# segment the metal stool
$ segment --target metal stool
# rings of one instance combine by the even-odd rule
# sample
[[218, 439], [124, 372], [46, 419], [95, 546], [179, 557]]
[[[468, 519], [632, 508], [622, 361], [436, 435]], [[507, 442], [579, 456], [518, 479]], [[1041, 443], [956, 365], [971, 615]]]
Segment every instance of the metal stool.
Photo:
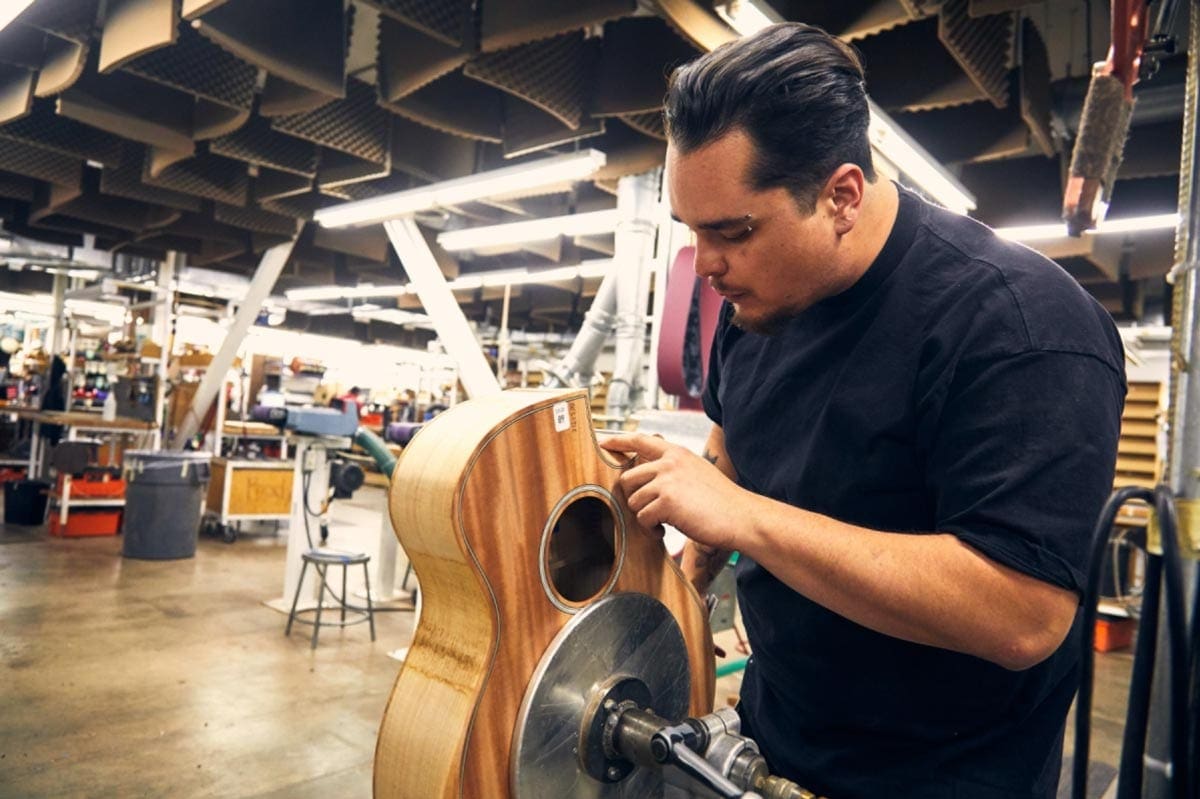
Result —
[[[373, 611], [367, 565], [369, 558], [368, 554], [325, 548], [315, 548], [302, 553], [303, 564], [284, 635], [289, 636], [293, 621], [313, 625], [311, 648], [316, 648], [320, 625], [343, 627], [365, 621], [369, 622], [372, 642], [375, 638]], [[362, 564], [364, 571], [367, 604], [365, 608], [349, 604], [347, 600], [346, 581], [348, 566]], [[309, 562], [314, 565], [321, 582], [316, 609], [296, 610], [297, 605], [304, 582], [304, 578]], [[340, 621], [322, 621], [323, 599], [326, 589], [332, 594], [340, 606]], [[341, 566], [343, 570], [342, 593], [340, 597], [329, 588], [325, 578], [330, 565]], [[310, 610], [315, 610], [315, 619], [309, 620], [298, 616]], [[359, 617], [346, 621], [347, 609]]]

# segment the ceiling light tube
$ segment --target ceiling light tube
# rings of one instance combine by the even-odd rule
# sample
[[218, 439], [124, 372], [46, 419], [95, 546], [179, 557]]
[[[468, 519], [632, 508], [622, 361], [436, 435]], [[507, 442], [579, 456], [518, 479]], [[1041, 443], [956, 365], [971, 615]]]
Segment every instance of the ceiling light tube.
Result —
[[33, 0], [7, 0], [4, 2], [0, 2], [0, 31], [6, 27], [30, 5], [32, 4]]
[[604, 153], [591, 149], [523, 163], [369, 199], [350, 202], [321, 209], [314, 213], [314, 220], [325, 227], [339, 227], [371, 225], [420, 212], [453, 206], [472, 201], [531, 190], [564, 182], [585, 179], [607, 162]]
[[[1179, 215], [1175, 213], [1102, 220], [1095, 229], [1083, 231], [1085, 235], [1098, 235], [1142, 232], [1175, 228], [1179, 221]], [[1068, 234], [1065, 222], [994, 228], [995, 233], [1004, 238], [1021, 242], [1031, 242], [1067, 238]]]
[[555, 239], [559, 236], [581, 236], [615, 232], [618, 220], [617, 210], [608, 210], [576, 214], [452, 231], [440, 234], [437, 239], [439, 245], [448, 251], [470, 250]]
[[295, 301], [315, 301], [335, 299], [355, 299], [401, 295], [409, 292], [406, 284], [381, 285], [364, 284], [356, 287], [336, 286], [336, 285], [306, 288], [290, 289], [284, 292], [288, 300]]
[[872, 148], [892, 164], [918, 188], [932, 199], [946, 208], [965, 215], [976, 207], [975, 199], [965, 188], [918, 143], [901, 128], [881, 109], [872, 101], [868, 99], [870, 117], [868, 136]]
[[772, 24], [784, 21], [782, 17], [767, 3], [762, 0], [727, 0], [716, 5], [714, 9], [721, 18], [742, 36], [751, 35]]

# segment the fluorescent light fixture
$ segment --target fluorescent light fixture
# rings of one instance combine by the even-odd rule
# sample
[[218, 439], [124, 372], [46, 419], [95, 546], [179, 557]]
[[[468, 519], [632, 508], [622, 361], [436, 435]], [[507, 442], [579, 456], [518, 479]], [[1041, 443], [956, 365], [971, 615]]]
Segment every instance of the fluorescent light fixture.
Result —
[[729, 0], [716, 5], [715, 9], [718, 15], [742, 36], [751, 35], [772, 24], [784, 21], [782, 17], [767, 3], [763, 0]]
[[[612, 261], [606, 259], [586, 261], [578, 265], [538, 269], [521, 268], [472, 274], [447, 281], [447, 286], [453, 291], [476, 290], [480, 288], [558, 282], [579, 279], [593, 279], [605, 277]], [[324, 300], [357, 298], [392, 297], [416, 293], [411, 284], [374, 286], [364, 285], [352, 288], [337, 286], [327, 286], [289, 290], [285, 293], [290, 302], [316, 302]], [[332, 315], [346, 312], [343, 308], [331, 307], [318, 309], [294, 309], [312, 315]]]
[[0, 0], [0, 31], [6, 27], [34, 1], [32, 0]]
[[891, 120], [889, 116], [872, 101], [868, 99], [870, 114], [868, 137], [873, 149], [893, 165], [917, 187], [938, 203], [951, 210], [965, 215], [976, 207], [974, 197], [918, 143]]
[[559, 236], [581, 236], [615, 232], [618, 220], [618, 212], [614, 209], [459, 230], [443, 233], [437, 237], [438, 244], [448, 251], [457, 251], [479, 249], [555, 239]]
[[351, 316], [356, 319], [377, 321], [400, 325], [417, 325], [424, 326], [429, 325], [431, 321], [429, 315], [396, 309], [363, 309], [355, 308]]
[[[1174, 229], [1178, 224], [1180, 216], [1176, 213], [1116, 219], [1107, 219], [1100, 222], [1096, 229], [1083, 231], [1085, 235], [1098, 235], [1141, 232], [1168, 229]], [[1068, 234], [1065, 222], [1047, 224], [1016, 226], [995, 228], [995, 233], [1001, 237], [1020, 242], [1031, 242], [1067, 238]]]
[[293, 301], [317, 301], [335, 299], [355, 299], [394, 296], [408, 293], [408, 286], [404, 284], [384, 285], [363, 284], [355, 287], [337, 286], [336, 285], [308, 288], [291, 289], [284, 292], [287, 299]]
[[486, 198], [507, 195], [588, 177], [607, 162], [604, 153], [591, 149], [523, 163], [373, 198], [328, 207], [315, 212], [314, 219], [324, 227], [365, 226], [425, 211], [449, 207]]

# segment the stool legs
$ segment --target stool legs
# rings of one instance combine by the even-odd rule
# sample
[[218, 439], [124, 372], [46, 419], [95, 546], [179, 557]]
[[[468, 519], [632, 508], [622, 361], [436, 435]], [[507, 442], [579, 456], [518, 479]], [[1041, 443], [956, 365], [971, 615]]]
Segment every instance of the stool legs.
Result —
[[342, 593], [340, 599], [341, 610], [340, 617], [341, 622], [345, 623], [346, 615], [347, 589], [347, 577], [348, 567], [346, 564], [342, 564], [343, 575], [342, 586]]
[[323, 598], [326, 581], [327, 567], [323, 568], [319, 563], [313, 564], [319, 576], [320, 584], [318, 590], [318, 600], [311, 644], [311, 648], [315, 650], [319, 633], [323, 603]]
[[367, 609], [368, 619], [372, 641], [375, 641], [375, 631], [373, 613], [373, 605], [367, 563], [363, 562], [365, 586], [365, 591], [367, 602]]
[[295, 617], [298, 600], [303, 584], [305, 573], [308, 565], [308, 561], [303, 561], [302, 568], [291, 608], [289, 615], [287, 624], [285, 628], [285, 636], [290, 636], [290, 631]]

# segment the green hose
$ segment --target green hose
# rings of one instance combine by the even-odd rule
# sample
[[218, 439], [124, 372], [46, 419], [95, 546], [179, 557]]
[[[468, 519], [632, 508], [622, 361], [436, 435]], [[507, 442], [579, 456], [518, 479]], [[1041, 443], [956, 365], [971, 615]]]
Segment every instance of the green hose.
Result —
[[373, 458], [381, 473], [388, 477], [389, 481], [397, 463], [397, 458], [391, 453], [383, 439], [366, 428], [358, 427], [353, 440]]
[[716, 670], [716, 678], [724, 677], [744, 670], [748, 662], [748, 658], [741, 658], [718, 666]]

